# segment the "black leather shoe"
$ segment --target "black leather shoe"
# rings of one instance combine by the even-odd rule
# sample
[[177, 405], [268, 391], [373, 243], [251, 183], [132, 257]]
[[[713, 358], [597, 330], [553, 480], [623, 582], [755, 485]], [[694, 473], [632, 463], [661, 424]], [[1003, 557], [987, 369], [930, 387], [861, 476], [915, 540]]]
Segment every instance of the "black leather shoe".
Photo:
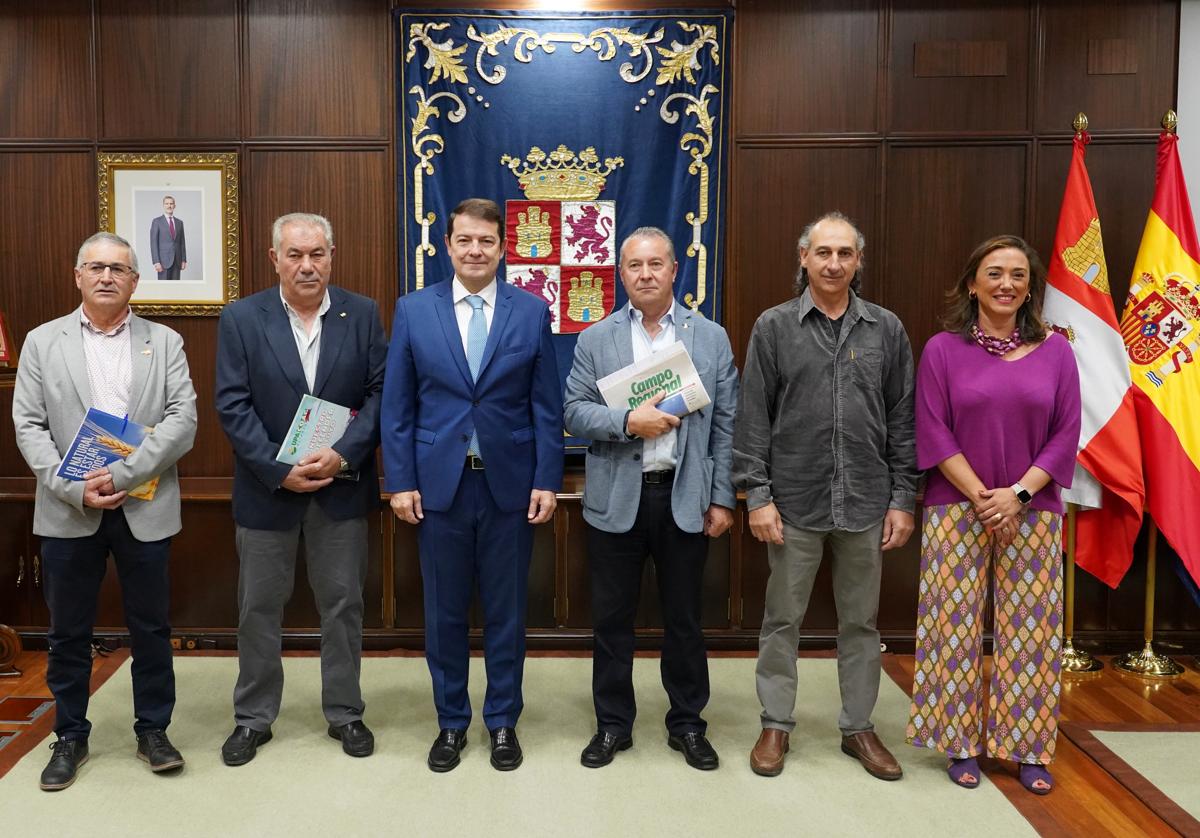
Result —
[[432, 771], [440, 773], [448, 772], [459, 765], [461, 751], [467, 746], [467, 731], [460, 729], [441, 729], [430, 750], [427, 761], [429, 767]]
[[347, 754], [354, 757], [365, 757], [373, 754], [374, 744], [374, 737], [369, 728], [359, 719], [340, 726], [330, 726], [328, 730], [329, 736], [342, 742], [343, 751]]
[[151, 730], [137, 737], [137, 757], [149, 763], [152, 771], [156, 773], [168, 771], [180, 768], [186, 763], [180, 752], [171, 744], [164, 730]]
[[688, 765], [699, 770], [713, 770], [719, 767], [719, 759], [717, 753], [701, 732], [690, 731], [679, 735], [669, 735], [668, 744], [672, 749], [683, 752]]
[[491, 764], [496, 770], [505, 771], [514, 770], [522, 764], [523, 755], [514, 727], [500, 727], [490, 731], [491, 743]]
[[616, 752], [629, 749], [633, 743], [631, 737], [621, 737], [611, 733], [602, 731], [595, 734], [582, 752], [581, 757], [581, 764], [586, 767], [595, 768], [606, 766], [612, 762]]
[[221, 753], [224, 763], [229, 766], [239, 766], [247, 763], [254, 758], [258, 747], [272, 739], [272, 734], [269, 727], [264, 731], [257, 731], [244, 725], [237, 725], [222, 746]]
[[51, 744], [52, 755], [49, 762], [40, 777], [40, 788], [45, 791], [55, 791], [67, 788], [75, 781], [78, 768], [88, 761], [88, 745], [86, 739], [59, 739]]

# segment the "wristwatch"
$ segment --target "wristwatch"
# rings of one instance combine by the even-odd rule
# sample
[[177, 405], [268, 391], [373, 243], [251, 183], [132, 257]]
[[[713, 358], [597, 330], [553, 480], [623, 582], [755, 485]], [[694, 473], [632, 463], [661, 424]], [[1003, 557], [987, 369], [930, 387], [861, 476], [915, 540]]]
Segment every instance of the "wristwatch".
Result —
[[1012, 484], [1011, 488], [1017, 498], [1023, 505], [1027, 505], [1032, 501], [1033, 495], [1024, 487], [1019, 482]]
[[339, 471], [343, 473], [351, 471], [351, 467], [348, 461], [344, 457], [339, 455], [340, 463], [340, 467]]

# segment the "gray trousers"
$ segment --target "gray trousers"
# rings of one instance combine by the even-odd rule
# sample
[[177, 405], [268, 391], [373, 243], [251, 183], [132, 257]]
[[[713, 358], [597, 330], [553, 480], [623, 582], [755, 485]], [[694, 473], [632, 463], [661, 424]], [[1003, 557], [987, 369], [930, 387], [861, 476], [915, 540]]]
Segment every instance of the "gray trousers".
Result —
[[871, 715], [878, 696], [881, 668], [880, 635], [876, 628], [882, 561], [881, 541], [882, 521], [863, 532], [801, 530], [784, 524], [784, 545], [768, 544], [769, 573], [756, 672], [757, 691], [762, 707], [762, 727], [791, 731], [795, 725], [794, 710], [797, 691], [796, 663], [799, 634], [826, 542], [831, 545], [833, 590], [838, 618], [838, 670], [842, 707], [838, 723], [843, 735], [872, 730]]
[[284, 607], [291, 597], [300, 536], [304, 536], [307, 573], [321, 619], [322, 709], [330, 725], [342, 725], [362, 718], [364, 707], [359, 684], [363, 612], [363, 590], [367, 565], [367, 519], [363, 517], [338, 522], [327, 517], [316, 502], [311, 500], [302, 523], [291, 530], [274, 531], [236, 527], [236, 545], [240, 560], [238, 649], [240, 670], [233, 696], [236, 723], [262, 732], [276, 720], [280, 708], [284, 679], [281, 657], [281, 629]]

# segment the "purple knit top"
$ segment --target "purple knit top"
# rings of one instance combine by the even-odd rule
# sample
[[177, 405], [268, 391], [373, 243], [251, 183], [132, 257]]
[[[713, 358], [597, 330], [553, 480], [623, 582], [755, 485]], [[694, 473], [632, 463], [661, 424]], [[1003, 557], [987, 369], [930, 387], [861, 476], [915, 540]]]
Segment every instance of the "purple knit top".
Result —
[[1082, 420], [1078, 370], [1072, 348], [1065, 338], [1053, 331], [1041, 345], [1019, 360], [1005, 361], [955, 333], [943, 332], [932, 337], [924, 347], [917, 375], [915, 414], [918, 468], [929, 470], [924, 502], [926, 506], [960, 503], [969, 500], [942, 475], [937, 465], [960, 451], [987, 488], [1011, 487], [1033, 464], [1050, 474], [1053, 481], [1032, 497], [1031, 509], [1061, 513], [1060, 487], [1071, 487]]

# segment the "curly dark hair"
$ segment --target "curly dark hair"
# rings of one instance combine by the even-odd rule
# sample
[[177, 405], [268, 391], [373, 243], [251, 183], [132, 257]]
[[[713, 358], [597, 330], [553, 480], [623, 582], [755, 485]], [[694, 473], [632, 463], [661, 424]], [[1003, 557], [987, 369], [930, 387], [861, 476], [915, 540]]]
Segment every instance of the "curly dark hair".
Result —
[[969, 286], [985, 256], [997, 250], [1012, 248], [1021, 251], [1029, 261], [1029, 298], [1021, 304], [1016, 316], [1016, 325], [1023, 343], [1035, 343], [1044, 340], [1048, 331], [1041, 315], [1046, 285], [1046, 270], [1036, 250], [1021, 238], [1014, 235], [1000, 235], [988, 239], [977, 246], [968, 259], [956, 283], [947, 293], [947, 310], [942, 321], [943, 329], [958, 333], [968, 340], [972, 339], [972, 328], [978, 323], [978, 301], [970, 294]]

